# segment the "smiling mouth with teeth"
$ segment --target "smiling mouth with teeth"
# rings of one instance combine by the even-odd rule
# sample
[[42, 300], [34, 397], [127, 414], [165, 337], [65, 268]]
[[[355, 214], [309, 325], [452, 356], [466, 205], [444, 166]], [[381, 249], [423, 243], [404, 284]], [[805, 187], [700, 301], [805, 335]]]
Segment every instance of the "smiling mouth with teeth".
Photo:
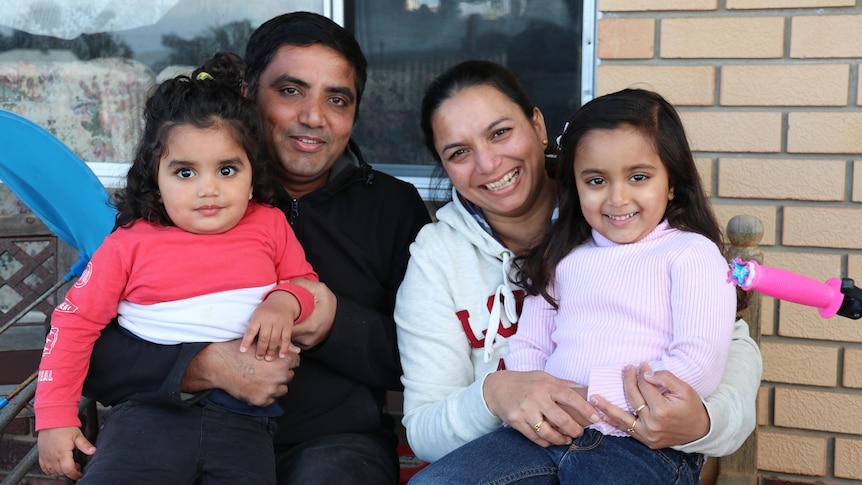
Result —
[[518, 178], [519, 173], [519, 169], [516, 169], [505, 176], [501, 179], [495, 182], [485, 184], [485, 188], [491, 191], [496, 191], [512, 185]]
[[627, 220], [628, 219], [636, 215], [638, 213], [630, 213], [630, 214], [619, 216], [610, 215], [606, 215], [606, 217], [612, 220], [619, 221]]
[[300, 142], [308, 144], [317, 144], [321, 142], [319, 140], [304, 138], [305, 137], [301, 137], [297, 138]]

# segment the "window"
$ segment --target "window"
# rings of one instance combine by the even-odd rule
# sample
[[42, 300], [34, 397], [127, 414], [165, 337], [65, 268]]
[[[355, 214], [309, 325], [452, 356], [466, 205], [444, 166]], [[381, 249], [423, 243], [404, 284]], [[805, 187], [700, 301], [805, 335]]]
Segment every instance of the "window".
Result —
[[495, 61], [508, 67], [518, 76], [533, 100], [543, 112], [551, 140], [561, 131], [564, 123], [581, 104], [583, 89], [591, 91], [592, 81], [582, 84], [584, 4], [581, 0], [485, 0], [471, 1], [449, 0], [358, 0], [345, 2], [345, 24], [357, 38], [369, 62], [369, 78], [355, 135], [368, 161], [379, 168], [384, 164], [433, 164], [432, 158], [425, 149], [419, 124], [419, 111], [424, 87], [443, 70], [463, 60], [479, 58]]
[[558, 0], [259, 0], [250, 3], [233, 0], [151, 0], [147, 2], [118, 2], [114, 0], [36, 0], [14, 2], [0, 9], [0, 107], [20, 113], [52, 131], [108, 181], [115, 183], [126, 171], [113, 162], [130, 162], [140, 133], [140, 108], [152, 83], [187, 70], [219, 50], [243, 52], [248, 35], [262, 22], [285, 11], [306, 10], [321, 13], [344, 25], [355, 34], [369, 61], [369, 78], [354, 134], [370, 164], [409, 179], [411, 174], [428, 175], [433, 160], [425, 151], [419, 126], [419, 107], [425, 84], [445, 69], [465, 59], [480, 58], [501, 62], [515, 72], [545, 115], [551, 140], [571, 114], [591, 92], [593, 54], [590, 50], [596, 1]]
[[140, 62], [157, 72], [170, 65], [197, 65], [218, 50], [234, 50], [242, 55], [248, 35], [262, 22], [287, 11], [309, 10], [335, 19], [332, 3], [327, 0], [258, 0], [251, 2], [232, 0], [149, 0], [145, 2], [121, 2], [114, 0], [25, 0], [6, 3], [0, 13], [0, 52], [7, 51], [3, 57], [6, 61], [17, 56], [21, 59], [33, 61], [41, 60], [84, 61], [102, 57], [124, 57]]
[[318, 0], [258, 0], [250, 3], [233, 0], [152, 0], [145, 2], [119, 2], [115, 0], [31, 0], [14, 2], [0, 9], [0, 108], [21, 114], [51, 131], [92, 167], [106, 185], [115, 185], [125, 172], [124, 164], [131, 161], [141, 132], [141, 109], [151, 86], [165, 78], [186, 72], [219, 50], [230, 50], [243, 53], [248, 36], [261, 23], [284, 12], [286, 2], [292, 8], [312, 11], [333, 17], [332, 1]]

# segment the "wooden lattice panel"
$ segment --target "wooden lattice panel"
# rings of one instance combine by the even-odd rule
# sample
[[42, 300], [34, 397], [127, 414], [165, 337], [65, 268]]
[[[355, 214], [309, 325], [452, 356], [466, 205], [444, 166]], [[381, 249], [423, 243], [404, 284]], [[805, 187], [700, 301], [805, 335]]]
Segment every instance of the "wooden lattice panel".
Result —
[[[58, 242], [56, 236], [16, 236], [14, 237], [0, 237], [0, 326], [6, 323], [53, 286], [61, 277], [58, 271]], [[56, 305], [56, 300], [53, 295], [37, 305], [33, 310], [49, 316]], [[31, 324], [40, 324], [43, 322], [31, 322]]]

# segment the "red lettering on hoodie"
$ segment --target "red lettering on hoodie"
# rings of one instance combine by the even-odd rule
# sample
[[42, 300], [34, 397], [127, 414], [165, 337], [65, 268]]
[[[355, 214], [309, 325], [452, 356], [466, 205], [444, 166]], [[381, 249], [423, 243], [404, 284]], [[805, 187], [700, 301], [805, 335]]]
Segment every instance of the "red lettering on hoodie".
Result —
[[[482, 338], [477, 338], [470, 325], [469, 319], [470, 317], [469, 311], [465, 310], [458, 310], [456, 315], [460, 322], [467, 338], [472, 348], [484, 348], [484, 337], [487, 333], [487, 329], [482, 329]], [[517, 323], [513, 323], [508, 329], [504, 327], [501, 320], [498, 325], [498, 335], [504, 338], [507, 338], [515, 334], [517, 330]], [[514, 293], [516, 301], [516, 312], [519, 316], [522, 310], [525, 293], [523, 290], [515, 290]], [[490, 313], [493, 306], [494, 300], [494, 295], [490, 295], [487, 300], [487, 308]], [[503, 302], [503, 296], [501, 296], [501, 305]]]

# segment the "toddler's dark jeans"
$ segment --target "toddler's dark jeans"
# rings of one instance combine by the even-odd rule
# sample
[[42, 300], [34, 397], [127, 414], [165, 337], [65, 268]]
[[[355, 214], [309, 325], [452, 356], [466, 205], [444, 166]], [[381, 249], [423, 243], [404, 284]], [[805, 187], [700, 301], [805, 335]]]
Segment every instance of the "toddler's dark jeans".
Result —
[[213, 405], [197, 405], [185, 408], [152, 405], [127, 401], [111, 408], [103, 417], [96, 445], [97, 451], [88, 464], [78, 485], [119, 483], [128, 484], [179, 483], [216, 484], [275, 484], [275, 463], [272, 444], [277, 425], [272, 418], [246, 416], [230, 412]]

